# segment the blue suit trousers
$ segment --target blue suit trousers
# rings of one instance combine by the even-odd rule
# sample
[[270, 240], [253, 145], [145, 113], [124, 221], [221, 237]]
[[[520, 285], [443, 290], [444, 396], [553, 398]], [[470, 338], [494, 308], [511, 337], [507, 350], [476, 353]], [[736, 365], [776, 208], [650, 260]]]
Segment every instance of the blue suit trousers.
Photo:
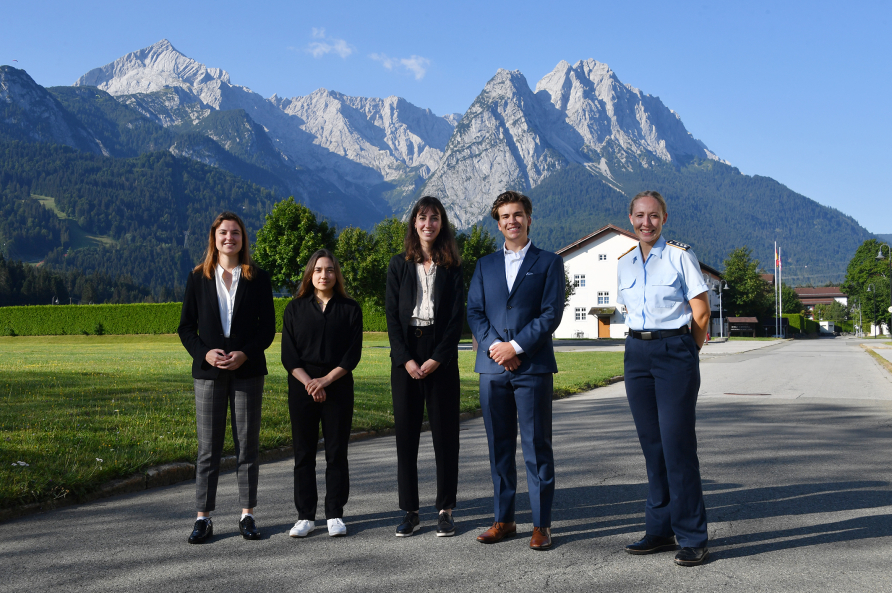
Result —
[[648, 495], [646, 505], [646, 534], [668, 537], [675, 534], [681, 547], [705, 547], [708, 539], [706, 511], [703, 497], [695, 431], [696, 415], [695, 410], [700, 383], [699, 356], [692, 336], [688, 334], [648, 341], [627, 337], [624, 358], [626, 393], [646, 463], [648, 482]]
[[553, 374], [518, 374], [511, 371], [496, 374], [480, 373], [480, 401], [488, 440], [494, 493], [495, 522], [511, 522], [515, 520], [515, 499], [517, 484], [515, 459], [518, 424], [520, 428], [521, 442], [526, 469], [533, 525], [539, 527], [551, 527], [551, 513], [555, 487], [554, 462], [552, 447], [552, 412]]

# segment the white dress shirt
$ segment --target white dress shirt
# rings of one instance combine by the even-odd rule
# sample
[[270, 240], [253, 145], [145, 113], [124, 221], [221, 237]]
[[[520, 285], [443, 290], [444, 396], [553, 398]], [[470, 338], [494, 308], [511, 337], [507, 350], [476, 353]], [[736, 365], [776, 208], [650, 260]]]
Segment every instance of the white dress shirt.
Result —
[[218, 263], [215, 272], [218, 304], [219, 304], [220, 315], [224, 336], [228, 338], [230, 334], [231, 325], [234, 303], [241, 271], [241, 265], [237, 266], [233, 269], [231, 287], [227, 290], [223, 278], [224, 268]]
[[431, 326], [434, 322], [434, 289], [436, 278], [437, 268], [436, 264], [432, 262], [429, 270], [426, 272], [424, 263], [416, 263], [417, 282], [415, 306], [410, 321], [410, 326], [417, 327]]
[[[514, 252], [508, 249], [506, 244], [503, 245], [503, 253], [505, 260], [505, 264], [506, 280], [509, 293], [511, 292], [524, 259], [532, 243], [529, 238], [527, 243], [521, 250]], [[517, 355], [524, 352], [523, 348], [513, 339], [509, 342], [513, 347]], [[494, 345], [502, 341], [497, 339], [489, 346], [490, 351]]]

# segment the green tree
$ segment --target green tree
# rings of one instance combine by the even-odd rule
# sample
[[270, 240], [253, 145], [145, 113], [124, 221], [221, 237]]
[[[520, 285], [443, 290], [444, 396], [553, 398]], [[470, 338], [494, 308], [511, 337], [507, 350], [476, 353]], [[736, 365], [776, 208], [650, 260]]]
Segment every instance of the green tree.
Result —
[[759, 266], [759, 261], [752, 258], [752, 250], [744, 246], [732, 251], [724, 262], [725, 268], [723, 276], [729, 285], [729, 289], [724, 296], [725, 307], [731, 316], [753, 316], [757, 317], [769, 310], [773, 300], [770, 296], [770, 286], [760, 277]]
[[[795, 290], [784, 283], [781, 283], [781, 294], [782, 314], [800, 314], [804, 308]], [[773, 293], [771, 297], [771, 303], [775, 302]]]
[[291, 292], [295, 291], [300, 282], [304, 268], [311, 255], [317, 250], [323, 248], [334, 250], [336, 245], [335, 231], [325, 222], [319, 222], [313, 212], [303, 204], [295, 203], [293, 196], [276, 204], [270, 214], [266, 215], [266, 222], [257, 234], [257, 239], [252, 251], [256, 263], [269, 273], [274, 287], [287, 287]]
[[568, 267], [564, 265], [565, 295], [565, 299], [564, 306], [565, 308], [569, 305], [570, 299], [575, 293], [576, 287], [574, 283], [570, 278]]
[[[889, 325], [890, 316], [888, 309], [890, 302], [890, 261], [887, 248], [883, 247], [882, 252], [886, 259], [876, 260], [882, 243], [872, 238], [864, 242], [858, 249], [848, 264], [845, 280], [841, 287], [842, 292], [846, 294], [850, 303], [856, 299], [861, 303], [862, 315], [865, 326], [874, 321]], [[867, 290], [871, 284], [873, 290]], [[877, 313], [874, 320], [874, 309]]]
[[814, 307], [814, 319], [823, 321], [827, 320], [831, 321], [840, 322], [845, 321], [848, 317], [848, 309], [839, 302], [834, 300], [831, 304], [819, 304]]
[[335, 254], [339, 261], [344, 275], [348, 294], [359, 302], [374, 302], [384, 280], [375, 266], [375, 243], [374, 236], [362, 229], [354, 227], [348, 227], [341, 232], [338, 238]]
[[462, 259], [465, 294], [467, 294], [476, 264], [479, 259], [496, 251], [497, 245], [495, 237], [480, 224], [475, 224], [466, 232], [456, 234], [456, 238]]

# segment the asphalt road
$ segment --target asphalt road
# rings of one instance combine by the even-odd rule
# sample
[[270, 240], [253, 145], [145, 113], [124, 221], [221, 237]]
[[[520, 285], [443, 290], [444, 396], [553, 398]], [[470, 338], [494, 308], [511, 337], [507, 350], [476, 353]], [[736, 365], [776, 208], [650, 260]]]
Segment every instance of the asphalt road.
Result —
[[529, 551], [530, 516], [523, 478], [518, 503], [520, 537], [487, 547], [476, 542], [475, 536], [492, 521], [491, 483], [483, 423], [478, 419], [463, 424], [457, 537], [435, 538], [433, 456], [428, 433], [422, 436], [422, 530], [409, 539], [392, 536], [397, 523], [395, 445], [392, 437], [354, 443], [350, 450], [352, 493], [347, 508], [348, 538], [329, 538], [323, 526], [305, 540], [292, 539], [286, 534], [295, 520], [290, 461], [262, 466], [257, 517], [264, 536], [261, 541], [245, 541], [237, 534], [237, 496], [234, 474], [222, 476], [213, 542], [199, 546], [186, 544], [193, 517], [194, 484], [186, 483], [36, 515], [6, 523], [0, 533], [0, 591], [397, 591], [539, 590], [546, 591], [892, 591], [892, 469], [892, 375], [849, 338], [771, 343], [751, 342], [748, 347], [709, 345], [701, 365], [703, 380], [697, 418], [709, 521], [711, 562], [695, 569], [674, 566], [671, 553], [632, 558], [621, 549], [643, 533], [644, 466], [621, 383], [554, 403], [554, 437], [558, 489], [555, 500], [554, 549], [544, 552]]

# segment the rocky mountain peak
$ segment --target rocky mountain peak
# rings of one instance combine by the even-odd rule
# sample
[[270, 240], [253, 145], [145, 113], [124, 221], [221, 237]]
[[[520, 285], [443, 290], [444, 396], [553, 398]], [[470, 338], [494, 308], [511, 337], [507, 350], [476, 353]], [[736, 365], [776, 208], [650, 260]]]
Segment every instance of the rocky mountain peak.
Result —
[[219, 68], [210, 68], [182, 54], [165, 38], [153, 45], [128, 54], [109, 64], [89, 71], [75, 82], [75, 86], [95, 86], [114, 95], [154, 92], [167, 87], [184, 87], [191, 91], [196, 87], [215, 81], [229, 83], [229, 73]]

